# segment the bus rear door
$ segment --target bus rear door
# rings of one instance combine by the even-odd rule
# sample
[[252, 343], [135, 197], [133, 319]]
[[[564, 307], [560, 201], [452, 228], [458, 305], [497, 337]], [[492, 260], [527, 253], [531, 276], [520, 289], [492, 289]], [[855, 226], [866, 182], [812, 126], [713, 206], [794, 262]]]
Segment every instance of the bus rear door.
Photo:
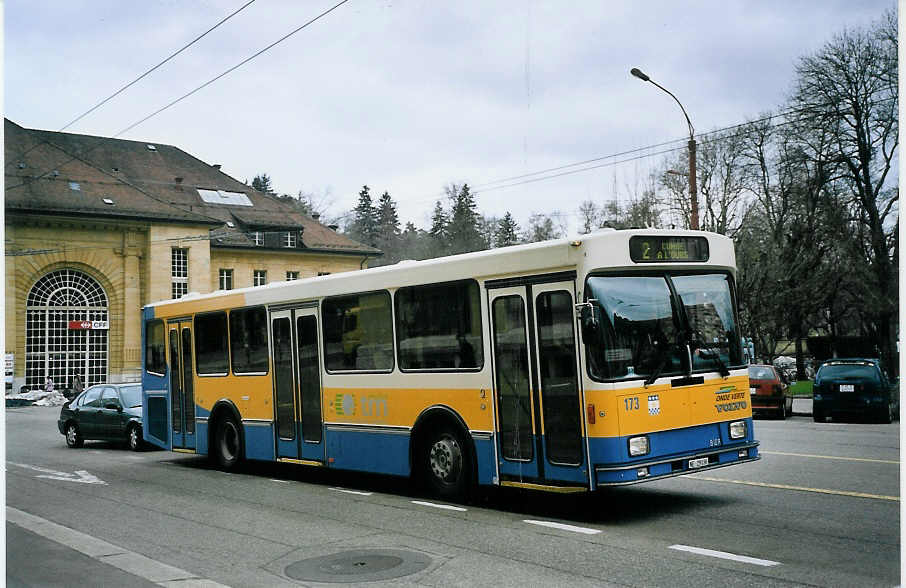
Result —
[[271, 312], [271, 335], [273, 343], [274, 382], [277, 459], [282, 461], [323, 464], [324, 459], [323, 434], [321, 404], [321, 389], [317, 308], [313, 306]]
[[194, 449], [196, 445], [195, 428], [195, 410], [194, 397], [192, 324], [190, 318], [168, 322], [169, 360], [169, 380], [171, 404], [172, 449]]
[[588, 487], [587, 453], [583, 435], [582, 394], [578, 369], [577, 344], [574, 311], [575, 289], [574, 280], [555, 281], [542, 279], [507, 281], [496, 287], [489, 282], [489, 306], [491, 314], [494, 375], [497, 409], [497, 439], [501, 485], [533, 484], [557, 485], [584, 489]]

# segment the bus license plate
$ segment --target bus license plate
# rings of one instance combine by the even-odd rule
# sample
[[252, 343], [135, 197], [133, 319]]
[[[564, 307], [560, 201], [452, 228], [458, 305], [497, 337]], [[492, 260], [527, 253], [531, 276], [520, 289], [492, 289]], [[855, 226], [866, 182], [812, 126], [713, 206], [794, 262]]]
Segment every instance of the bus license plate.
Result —
[[690, 459], [688, 465], [689, 469], [693, 469], [702, 467], [708, 465], [709, 461], [708, 457], [702, 457], [704, 458]]
[[854, 392], [854, 385], [850, 384], [841, 384], [840, 387], [840, 392]]

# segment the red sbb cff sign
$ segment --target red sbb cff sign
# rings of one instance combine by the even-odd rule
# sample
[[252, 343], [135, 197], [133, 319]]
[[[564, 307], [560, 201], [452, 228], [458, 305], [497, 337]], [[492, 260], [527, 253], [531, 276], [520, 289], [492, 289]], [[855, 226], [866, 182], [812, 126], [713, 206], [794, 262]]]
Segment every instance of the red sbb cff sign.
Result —
[[109, 321], [69, 321], [68, 326], [69, 330], [109, 330]]

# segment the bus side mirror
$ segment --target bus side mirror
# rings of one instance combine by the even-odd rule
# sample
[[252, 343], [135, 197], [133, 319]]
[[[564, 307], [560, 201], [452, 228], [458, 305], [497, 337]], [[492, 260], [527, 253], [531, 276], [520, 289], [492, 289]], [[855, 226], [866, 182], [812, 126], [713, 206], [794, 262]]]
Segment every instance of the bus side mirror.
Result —
[[582, 332], [583, 340], [588, 341], [594, 339], [597, 335], [599, 328], [599, 323], [596, 316], [594, 303], [598, 301], [594, 299], [589, 299], [587, 302], [581, 303], [575, 305], [576, 316], [579, 319]]

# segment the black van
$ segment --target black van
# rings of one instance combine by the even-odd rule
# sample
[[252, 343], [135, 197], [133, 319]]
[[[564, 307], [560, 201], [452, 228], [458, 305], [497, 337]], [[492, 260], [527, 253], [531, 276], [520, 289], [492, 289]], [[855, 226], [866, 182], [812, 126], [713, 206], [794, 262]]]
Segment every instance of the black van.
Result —
[[899, 400], [898, 383], [889, 381], [878, 359], [847, 358], [830, 360], [823, 362], [815, 376], [813, 391], [813, 417], [815, 422], [824, 422], [829, 415], [834, 419], [845, 417], [860, 419], [864, 418], [889, 424], [899, 412]]

